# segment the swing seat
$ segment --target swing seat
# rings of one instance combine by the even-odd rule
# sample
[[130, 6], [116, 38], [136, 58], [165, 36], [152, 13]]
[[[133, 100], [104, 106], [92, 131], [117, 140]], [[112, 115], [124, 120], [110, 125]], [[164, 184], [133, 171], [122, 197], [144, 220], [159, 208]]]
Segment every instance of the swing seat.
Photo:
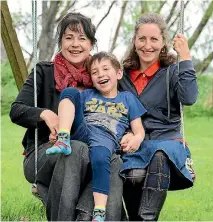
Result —
[[196, 178], [196, 174], [193, 168], [193, 160], [191, 158], [187, 158], [186, 163], [185, 162], [186, 167], [190, 173], [193, 181], [194, 182]]
[[32, 184], [31, 192], [33, 195], [34, 196], [40, 200], [42, 201], [41, 195], [40, 197], [37, 187], [37, 185], [36, 184]]

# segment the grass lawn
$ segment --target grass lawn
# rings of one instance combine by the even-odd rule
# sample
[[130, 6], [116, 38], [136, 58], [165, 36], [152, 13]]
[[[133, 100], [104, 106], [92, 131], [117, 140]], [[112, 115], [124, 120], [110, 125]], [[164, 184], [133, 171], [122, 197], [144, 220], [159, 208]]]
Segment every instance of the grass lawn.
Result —
[[[172, 191], [168, 193], [168, 197], [163, 209], [159, 220], [166, 221], [213, 221], [213, 171], [212, 163], [213, 161], [213, 133], [212, 129], [213, 123], [213, 118], [203, 117], [201, 118], [185, 119], [185, 134], [191, 150], [194, 163], [194, 167], [197, 175], [197, 179], [194, 187], [183, 191]], [[22, 165], [23, 157], [21, 154], [23, 150], [22, 147], [21, 142], [25, 129], [12, 124], [7, 116], [3, 116], [1, 129], [2, 133], [1, 148], [2, 167], [1, 186], [1, 220], [8, 221], [20, 221], [21, 218], [26, 216], [32, 221], [40, 221], [45, 220], [45, 215], [43, 207], [40, 201], [33, 197], [30, 192], [31, 185], [27, 183], [23, 175]]]

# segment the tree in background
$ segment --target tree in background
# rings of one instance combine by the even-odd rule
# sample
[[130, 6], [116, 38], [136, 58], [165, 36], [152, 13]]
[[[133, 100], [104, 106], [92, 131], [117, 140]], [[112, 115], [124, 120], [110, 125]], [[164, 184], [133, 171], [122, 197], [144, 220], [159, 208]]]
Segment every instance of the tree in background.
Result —
[[[189, 46], [193, 54], [201, 53], [204, 59], [200, 61], [200, 57], [195, 57], [195, 64], [197, 73], [202, 73], [206, 70], [213, 59], [213, 50], [212, 46], [213, 40], [213, 36], [211, 29], [213, 23], [213, 19], [212, 15], [213, 11], [213, 1], [201, 1], [196, 2], [185, 1], [185, 15], [184, 33], [187, 37], [189, 42]], [[110, 51], [112, 52], [120, 42], [124, 42], [126, 45], [130, 45], [130, 40], [132, 37], [133, 29], [135, 22], [143, 13], [150, 12], [160, 13], [164, 16], [169, 28], [171, 35], [171, 39], [175, 36], [179, 29], [179, 1], [170, 1], [143, 1], [129, 2], [125, 6], [125, 13], [122, 9], [122, 16], [123, 20], [117, 28], [112, 43], [113, 41], [112, 47]], [[198, 8], [202, 11], [202, 17], [200, 21], [191, 20], [190, 17], [191, 16], [190, 9], [194, 5], [192, 4], [197, 4]], [[201, 45], [197, 43], [201, 34], [205, 42]], [[191, 27], [193, 22], [197, 24], [196, 28]]]
[[[88, 0], [82, 4], [81, 1], [72, 1], [68, 0], [62, 1], [53, 1], [42, 1], [42, 13], [38, 17], [37, 21], [38, 33], [38, 60], [41, 61], [47, 60], [48, 61], [51, 59], [56, 49], [56, 27], [59, 21], [69, 12], [76, 12], [88, 7], [97, 9], [98, 10], [105, 4], [106, 6], [106, 12], [98, 23], [97, 28], [98, 28], [110, 12], [111, 9], [116, 2], [117, 1], [113, 1], [109, 4], [106, 4], [106, 1], [102, 0], [103, 1], [96, 1]], [[23, 30], [26, 36], [28, 42], [32, 42], [32, 38], [31, 19], [31, 14], [27, 12], [24, 16], [21, 12], [11, 14], [15, 22], [14, 24], [17, 31]], [[22, 50], [29, 55], [29, 59], [27, 63], [27, 67], [29, 68], [33, 57], [33, 52], [30, 52], [26, 49], [22, 47]]]
[[[155, 12], [164, 15], [171, 33], [171, 39], [178, 32], [179, 12], [179, 1], [173, 1], [169, 0], [161, 1], [126, 1], [122, 0], [114, 1], [107, 1], [103, 0], [95, 1], [91, 0], [79, 1], [72, 1], [67, 0], [63, 1], [42, 1], [42, 13], [38, 17], [38, 50], [39, 60], [50, 60], [55, 52], [56, 34], [55, 28], [62, 17], [69, 12], [78, 11], [82, 12], [86, 7], [91, 13], [90, 17], [97, 20], [97, 11], [102, 11], [101, 17], [96, 24], [96, 28], [98, 29], [104, 24], [104, 20], [110, 18], [113, 7], [116, 7], [117, 22], [111, 27], [105, 27], [107, 28], [111, 28], [112, 32], [108, 49], [110, 52], [114, 53], [119, 45], [124, 45], [128, 47], [133, 32], [133, 28], [136, 20], [140, 17], [142, 13], [151, 12]], [[202, 73], [206, 70], [213, 59], [212, 47], [213, 37], [211, 29], [213, 22], [212, 14], [213, 12], [213, 1], [191, 1], [187, 0], [185, 3], [185, 11], [184, 15], [185, 19], [184, 29], [184, 33], [187, 37], [189, 41], [189, 45], [192, 50], [193, 57], [197, 71], [197, 73]], [[29, 42], [32, 42], [31, 37], [31, 15], [30, 13], [23, 15], [20, 13], [13, 14], [16, 30], [24, 30]], [[190, 9], [196, 5], [203, 17], [198, 22], [195, 15], [192, 17]], [[21, 48], [27, 53], [28, 53], [30, 58], [27, 64], [29, 68], [32, 58], [32, 52], [28, 52], [25, 48]], [[204, 40], [201, 44], [199, 41], [201, 35]], [[123, 55], [125, 55], [125, 51], [124, 49]]]

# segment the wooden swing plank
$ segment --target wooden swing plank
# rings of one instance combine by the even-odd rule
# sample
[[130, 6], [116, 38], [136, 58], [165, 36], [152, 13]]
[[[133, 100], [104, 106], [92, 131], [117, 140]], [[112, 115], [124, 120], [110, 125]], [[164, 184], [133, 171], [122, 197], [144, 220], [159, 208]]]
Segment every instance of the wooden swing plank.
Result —
[[20, 90], [28, 75], [28, 73], [25, 61], [22, 52], [17, 36], [12, 24], [12, 20], [10, 12], [7, 3], [7, 1], [2, 1], [1, 4], [1, 35], [4, 45], [11, 67], [16, 83], [18, 90]]

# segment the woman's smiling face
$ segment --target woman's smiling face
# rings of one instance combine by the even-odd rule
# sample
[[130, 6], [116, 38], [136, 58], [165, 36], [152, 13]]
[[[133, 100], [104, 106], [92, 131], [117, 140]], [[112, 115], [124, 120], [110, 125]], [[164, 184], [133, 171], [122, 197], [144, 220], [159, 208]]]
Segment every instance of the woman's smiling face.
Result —
[[90, 40], [86, 35], [83, 30], [83, 28], [80, 24], [79, 31], [80, 32], [74, 31], [72, 31], [68, 26], [66, 29], [64, 34], [63, 35], [61, 43], [61, 52], [65, 59], [68, 61], [77, 68], [78, 68], [82, 67], [89, 56], [93, 46], [92, 45]]
[[160, 28], [155, 24], [150, 23], [152, 24], [142, 24], [138, 29], [135, 38], [135, 49], [139, 57], [140, 61], [141, 67], [148, 67], [153, 64], [153, 63], [159, 59], [160, 52], [164, 45], [164, 43]]

